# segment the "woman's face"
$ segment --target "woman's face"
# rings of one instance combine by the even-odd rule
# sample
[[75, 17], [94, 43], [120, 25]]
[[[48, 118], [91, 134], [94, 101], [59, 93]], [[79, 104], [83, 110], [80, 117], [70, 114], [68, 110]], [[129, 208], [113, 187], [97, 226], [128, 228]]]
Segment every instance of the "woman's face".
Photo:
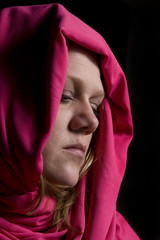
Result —
[[98, 115], [98, 109], [104, 97], [104, 91], [101, 80], [99, 64], [96, 56], [88, 50], [82, 48], [75, 45], [69, 45], [68, 55], [69, 53], [69, 64], [63, 93], [59, 107], [57, 117], [50, 137], [43, 151], [43, 163], [44, 161], [43, 173], [47, 179], [52, 183], [73, 187], [78, 182], [80, 169], [84, 163], [86, 154], [94, 131], [96, 130], [99, 124]]

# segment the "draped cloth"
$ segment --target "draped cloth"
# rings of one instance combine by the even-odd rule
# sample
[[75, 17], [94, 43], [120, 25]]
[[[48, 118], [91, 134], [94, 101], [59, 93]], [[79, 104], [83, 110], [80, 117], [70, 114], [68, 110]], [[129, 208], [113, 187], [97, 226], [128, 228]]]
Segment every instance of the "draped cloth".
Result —
[[[45, 239], [88, 240], [138, 240], [139, 238], [126, 221], [116, 210], [116, 201], [125, 170], [128, 146], [132, 138], [133, 132], [131, 112], [126, 80], [123, 72], [109, 47], [101, 35], [68, 11], [61, 4], [45, 4], [43, 5], [12, 7], [1, 10], [0, 15], [0, 239], [32, 239], [41, 240]], [[70, 219], [72, 226], [80, 231], [81, 233], [67, 229], [60, 231], [50, 225], [53, 215], [54, 200], [50, 199], [46, 208], [46, 198], [44, 198], [40, 206], [33, 215], [28, 215], [27, 210], [32, 204], [38, 192], [43, 168], [42, 152], [48, 140], [54, 125], [65, 81], [68, 64], [68, 51], [66, 38], [98, 54], [100, 58], [102, 73], [106, 94], [100, 113], [100, 126], [97, 133], [95, 148], [95, 161], [92, 167], [92, 174], [85, 174], [80, 183], [80, 192], [71, 210]], [[86, 213], [86, 199], [88, 203], [88, 209]]]

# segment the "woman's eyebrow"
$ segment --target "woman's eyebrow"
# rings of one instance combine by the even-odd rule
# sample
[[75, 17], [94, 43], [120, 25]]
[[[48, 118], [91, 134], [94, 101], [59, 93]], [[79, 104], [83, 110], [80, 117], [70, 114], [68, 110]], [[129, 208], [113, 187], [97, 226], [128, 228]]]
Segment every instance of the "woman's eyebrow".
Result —
[[100, 97], [104, 98], [105, 96], [105, 92], [100, 90], [101, 91], [97, 91], [95, 94], [95, 97], [101, 98]]

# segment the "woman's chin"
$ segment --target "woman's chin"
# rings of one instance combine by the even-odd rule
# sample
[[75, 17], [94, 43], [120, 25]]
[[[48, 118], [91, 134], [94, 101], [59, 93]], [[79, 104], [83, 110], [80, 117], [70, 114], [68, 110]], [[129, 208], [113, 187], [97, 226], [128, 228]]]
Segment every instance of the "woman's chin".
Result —
[[71, 176], [73, 177], [70, 176], [62, 179], [58, 181], [57, 179], [56, 184], [56, 185], [60, 185], [60, 186], [68, 188], [69, 186], [69, 188], [73, 188], [78, 182], [79, 178], [79, 174], [78, 176], [73, 176], [75, 177]]
[[78, 183], [79, 179], [79, 171], [78, 173], [71, 171], [73, 172], [62, 173], [57, 176], [57, 178], [55, 178], [55, 175], [49, 175], [49, 173], [47, 177], [45, 173], [44, 175], [46, 179], [50, 184], [54, 184], [60, 187], [65, 188], [71, 188], [73, 187]]

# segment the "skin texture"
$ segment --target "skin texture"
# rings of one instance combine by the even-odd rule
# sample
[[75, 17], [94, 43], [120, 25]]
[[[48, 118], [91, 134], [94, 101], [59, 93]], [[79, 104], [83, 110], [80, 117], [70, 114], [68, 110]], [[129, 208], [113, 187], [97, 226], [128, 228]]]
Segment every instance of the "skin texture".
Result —
[[98, 115], [98, 109], [104, 97], [104, 91], [101, 79], [100, 69], [97, 56], [93, 53], [73, 43], [68, 43], [68, 55], [69, 59], [68, 68], [65, 84], [54, 127], [47, 143], [43, 151], [43, 160], [44, 164], [43, 173], [46, 178], [52, 183], [71, 187], [75, 186], [78, 181], [79, 176], [79, 172], [84, 162], [87, 151], [92, 138], [93, 133], [97, 128], [99, 124]]

